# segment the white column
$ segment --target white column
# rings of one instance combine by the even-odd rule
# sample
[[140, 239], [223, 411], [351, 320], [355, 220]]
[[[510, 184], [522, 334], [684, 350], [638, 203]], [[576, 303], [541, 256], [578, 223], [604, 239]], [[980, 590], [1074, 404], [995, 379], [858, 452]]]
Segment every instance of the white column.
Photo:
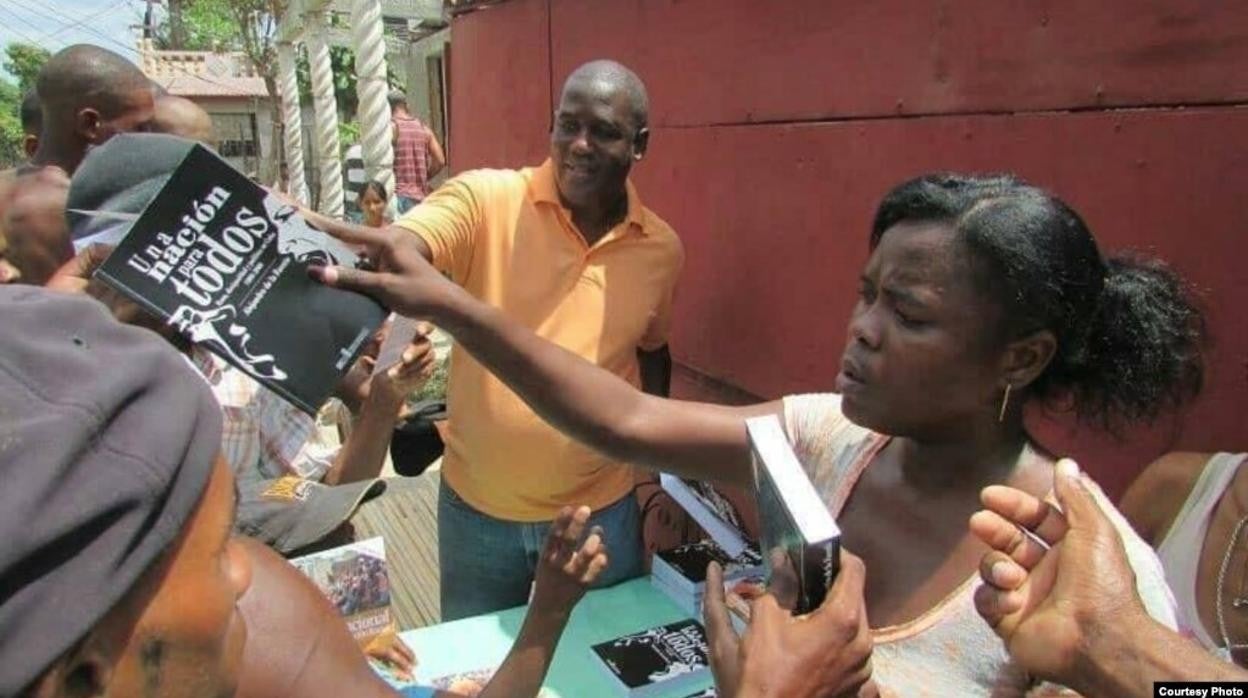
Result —
[[278, 85], [283, 112], [285, 156], [289, 180], [288, 193], [301, 203], [308, 204], [309, 198], [304, 168], [302, 118], [296, 68], [295, 45], [284, 42], [277, 45], [278, 69]]
[[337, 106], [334, 93], [332, 68], [324, 13], [319, 11], [305, 14], [307, 45], [315, 113], [315, 137], [320, 167], [320, 212], [339, 219], [343, 216], [343, 184], [340, 157]]
[[393, 162], [394, 158], [391, 129], [391, 115], [388, 97], [387, 65], [380, 0], [353, 0], [351, 17], [353, 46], [356, 56], [357, 88], [359, 99], [358, 119], [361, 125], [362, 150], [368, 178], [381, 181], [389, 193], [393, 194]]

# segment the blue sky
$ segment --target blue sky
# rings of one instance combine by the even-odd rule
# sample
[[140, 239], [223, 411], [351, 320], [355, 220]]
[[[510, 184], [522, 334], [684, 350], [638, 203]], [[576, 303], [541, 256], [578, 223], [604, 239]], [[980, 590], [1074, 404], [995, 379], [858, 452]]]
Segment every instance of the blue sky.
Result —
[[[136, 32], [131, 26], [141, 23], [145, 0], [0, 0], [0, 46], [15, 41], [34, 43], [54, 52], [68, 45], [79, 43], [91, 43], [111, 49], [134, 61], [138, 58], [134, 49]], [[0, 71], [7, 78], [12, 78], [4, 71]]]

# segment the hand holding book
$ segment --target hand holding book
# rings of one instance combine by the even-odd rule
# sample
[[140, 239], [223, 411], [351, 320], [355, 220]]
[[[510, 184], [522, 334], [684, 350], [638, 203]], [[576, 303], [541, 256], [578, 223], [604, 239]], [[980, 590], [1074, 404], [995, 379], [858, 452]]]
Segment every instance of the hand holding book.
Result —
[[804, 616], [793, 616], [769, 592], [752, 601], [750, 623], [744, 635], [738, 637], [729, 620], [719, 565], [713, 562], [708, 569], [703, 615], [710, 649], [711, 663], [719, 694], [738, 697], [779, 696], [791, 697], [818, 696], [871, 695], [875, 689], [870, 685], [872, 640], [868, 624], [863, 593], [865, 567], [859, 558], [841, 549], [839, 575], [819, 608]]
[[398, 314], [411, 318], [431, 318], [437, 322], [436, 314], [449, 306], [449, 299], [462, 290], [436, 270], [425, 258], [415, 235], [392, 228], [377, 229], [340, 225], [326, 225], [326, 232], [342, 242], [360, 249], [368, 264], [368, 269], [342, 266], [313, 266], [308, 271], [314, 278], [329, 286], [367, 294]]

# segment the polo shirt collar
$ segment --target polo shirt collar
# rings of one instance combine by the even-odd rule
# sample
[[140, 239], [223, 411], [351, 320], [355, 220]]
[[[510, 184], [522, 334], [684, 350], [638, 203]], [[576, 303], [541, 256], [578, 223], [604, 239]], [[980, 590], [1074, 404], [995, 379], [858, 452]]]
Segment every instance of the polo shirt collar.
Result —
[[[535, 202], [552, 204], [563, 209], [555, 179], [554, 166], [551, 159], [547, 158], [539, 167], [534, 170], [529, 182], [530, 194]], [[645, 210], [635, 188], [630, 179], [626, 181], [627, 203], [627, 210], [625, 222], [642, 234], [648, 234], [645, 224]]]

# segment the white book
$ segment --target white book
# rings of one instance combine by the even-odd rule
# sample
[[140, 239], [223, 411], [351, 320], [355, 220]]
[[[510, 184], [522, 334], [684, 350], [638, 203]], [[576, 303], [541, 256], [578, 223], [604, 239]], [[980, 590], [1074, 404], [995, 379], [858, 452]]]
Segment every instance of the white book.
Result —
[[796, 613], [809, 613], [821, 604], [838, 571], [839, 561], [840, 529], [795, 454], [777, 416], [769, 415], [745, 420], [752, 451], [754, 488], [759, 511], [762, 537], [761, 549], [769, 574], [769, 586], [784, 605], [788, 596]]
[[694, 485], [676, 476], [661, 472], [660, 481], [661, 488], [668, 493], [723, 550], [729, 556], [735, 558], [741, 555], [746, 549], [748, 541], [743, 531], [728, 519], [732, 513], [716, 511], [716, 504], [695, 489]]

